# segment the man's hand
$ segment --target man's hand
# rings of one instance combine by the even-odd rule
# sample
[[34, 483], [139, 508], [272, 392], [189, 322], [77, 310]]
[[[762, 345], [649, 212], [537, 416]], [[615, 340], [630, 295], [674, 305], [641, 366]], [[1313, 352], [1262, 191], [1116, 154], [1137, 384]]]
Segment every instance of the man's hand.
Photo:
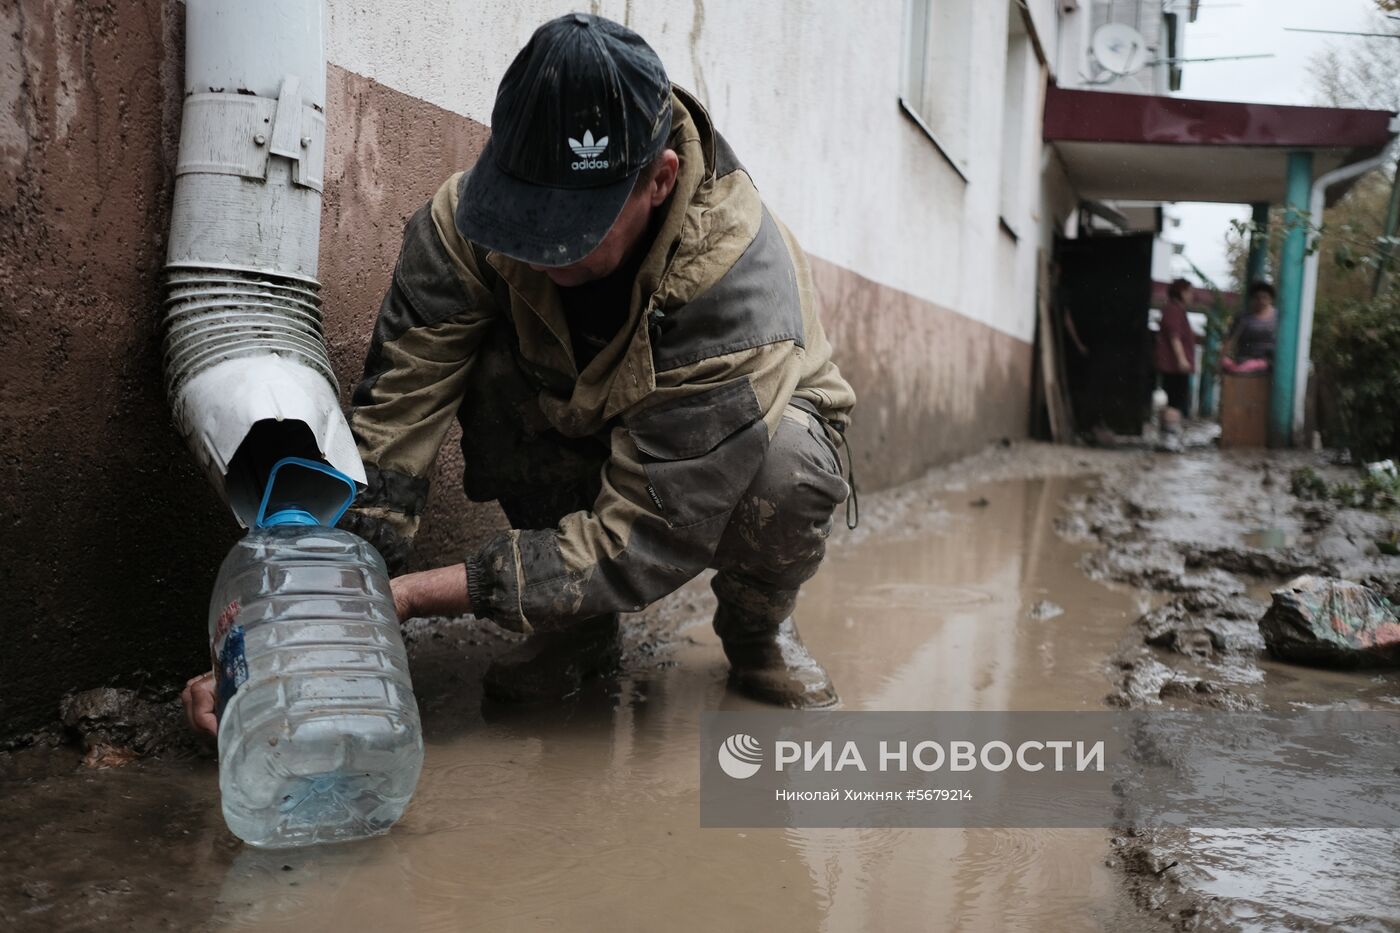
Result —
[[399, 576], [390, 581], [396, 611], [401, 622], [417, 616], [455, 616], [473, 612], [468, 594], [465, 564], [458, 564]]
[[[390, 581], [396, 614], [402, 622], [417, 616], [466, 614], [473, 611], [467, 593], [465, 564], [455, 565], [399, 576]], [[190, 678], [180, 696], [189, 725], [195, 731], [212, 737], [217, 735], [218, 723], [215, 713], [214, 675], [213, 671]]]
[[405, 575], [391, 579], [390, 583], [396, 615], [401, 623], [414, 616], [414, 610], [411, 595], [412, 584], [407, 581], [411, 575]]
[[180, 696], [188, 723], [195, 732], [213, 737], [217, 737], [218, 721], [215, 714], [215, 692], [214, 675], [212, 671], [190, 678]]

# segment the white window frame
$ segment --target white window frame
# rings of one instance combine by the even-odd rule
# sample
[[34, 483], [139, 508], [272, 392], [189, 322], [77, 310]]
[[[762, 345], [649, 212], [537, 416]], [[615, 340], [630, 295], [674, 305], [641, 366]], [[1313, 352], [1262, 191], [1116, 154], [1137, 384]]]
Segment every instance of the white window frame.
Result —
[[[951, 138], [944, 141], [921, 112], [930, 102], [922, 100], [927, 84], [927, 70], [929, 61], [928, 36], [928, 20], [932, 4], [943, 0], [906, 0], [903, 40], [903, 49], [898, 102], [902, 111], [927, 137], [947, 163], [965, 183], [969, 180], [970, 159], [966, 153], [968, 141], [964, 139], [961, 154]], [[971, 76], [963, 87], [967, 100], [962, 101], [964, 119], [970, 118]], [[964, 66], [971, 70], [970, 59]]]
[[998, 208], [1001, 227], [1014, 239], [1019, 239], [1025, 204], [1025, 162], [1027, 146], [1027, 109], [1033, 105], [1026, 92], [1031, 70], [1037, 64], [1030, 24], [1022, 18], [1016, 0], [1009, 0], [1009, 15], [1014, 18], [1008, 22], [1006, 49], [1007, 59], [1003, 66], [1002, 123], [998, 170], [999, 178]]

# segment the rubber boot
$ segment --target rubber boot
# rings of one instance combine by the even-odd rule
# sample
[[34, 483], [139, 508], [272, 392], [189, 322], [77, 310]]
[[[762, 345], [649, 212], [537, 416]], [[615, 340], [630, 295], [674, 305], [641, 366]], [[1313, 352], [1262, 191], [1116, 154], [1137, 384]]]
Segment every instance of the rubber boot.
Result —
[[618, 668], [621, 653], [619, 618], [615, 613], [583, 620], [559, 630], [533, 634], [524, 642], [494, 659], [483, 678], [484, 695], [489, 699], [506, 703], [529, 704], [557, 701], [576, 693], [587, 678], [610, 674]]
[[776, 623], [720, 602], [712, 625], [722, 641], [725, 653], [731, 665], [729, 681], [731, 687], [749, 698], [773, 705], [796, 709], [818, 709], [833, 706], [839, 702], [839, 697], [826, 671], [811, 655], [801, 640], [794, 620], [789, 616]]

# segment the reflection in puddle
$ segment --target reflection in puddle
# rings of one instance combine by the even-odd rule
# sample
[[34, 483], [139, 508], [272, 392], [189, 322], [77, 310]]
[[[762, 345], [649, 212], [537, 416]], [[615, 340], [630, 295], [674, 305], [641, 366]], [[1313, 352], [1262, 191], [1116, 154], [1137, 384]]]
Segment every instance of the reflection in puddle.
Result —
[[[1101, 831], [874, 829], [702, 830], [697, 827], [697, 740], [701, 710], [750, 707], [725, 692], [723, 659], [705, 618], [696, 618], [676, 664], [663, 671], [631, 672], [616, 701], [601, 695], [562, 709], [513, 714], [430, 747], [419, 793], [388, 847], [364, 862], [308, 877], [296, 904], [308, 904], [307, 884], [315, 888], [319, 919], [356, 917], [361, 892], [391, 884], [420, 929], [501, 929], [514, 926], [608, 927], [625, 925], [677, 929], [871, 929], [930, 926], [993, 930], [1034, 922], [1045, 929], [1111, 925], [1106, 918], [1124, 911], [1105, 860], [1107, 835]], [[1049, 524], [1067, 482], [1008, 483], [975, 490], [991, 504], [974, 510], [951, 502], [952, 525], [931, 537], [833, 546], [822, 573], [806, 587], [797, 612], [806, 639], [835, 677], [848, 709], [1097, 709], [1107, 686], [1100, 667], [1135, 607], [1132, 595], [1087, 583], [1073, 567], [1080, 551], [1058, 541]], [[301, 909], [282, 918], [227, 912], [232, 926], [301, 926]], [[1030, 622], [1025, 609], [1046, 597], [1066, 609], [1054, 622]], [[280, 882], [276, 873], [248, 873], [248, 886]]]
[[997, 597], [990, 593], [967, 586], [946, 586], [922, 582], [894, 582], [874, 585], [863, 591], [854, 593], [846, 600], [846, 608], [875, 609], [891, 609], [895, 608], [921, 610], [980, 605], [994, 601]]
[[1297, 543], [1296, 535], [1284, 529], [1278, 528], [1263, 528], [1243, 535], [1243, 542], [1246, 546], [1264, 550], [1281, 550], [1291, 547]]
[[[278, 930], [792, 929], [1155, 930], [1106, 863], [1109, 833], [1101, 830], [929, 829], [699, 829], [697, 750], [701, 712], [756, 708], [725, 690], [726, 666], [707, 619], [713, 598], [700, 580], [675, 599], [679, 649], [632, 651], [626, 671], [550, 708], [479, 710], [480, 650], [460, 625], [429, 634], [413, 662], [428, 741], [423, 780], [403, 820], [387, 838], [281, 853], [242, 848], [221, 825], [211, 762], [141, 762], [111, 773], [68, 772], [47, 781], [0, 784], [1, 873], [15, 880], [16, 902], [0, 892], [0, 927], [104, 929], [114, 926]], [[804, 588], [797, 613], [805, 638], [853, 710], [1099, 710], [1111, 685], [1104, 668], [1131, 620], [1164, 597], [1090, 583], [1076, 566], [1084, 548], [1062, 541], [1050, 526], [1062, 498], [1083, 488], [1074, 480], [973, 485], [917, 506], [943, 518], [901, 539], [884, 534], [834, 541], [822, 572]], [[1205, 893], [1239, 899], [1240, 921], [1259, 929], [1352, 918], [1370, 926], [1399, 900], [1396, 832], [1191, 832], [1180, 859]], [[1312, 671], [1266, 661], [1241, 666], [1238, 682], [1278, 709], [1351, 697], [1358, 703], [1395, 700], [1393, 679], [1378, 673]], [[1063, 615], [1035, 620], [1028, 611], [1044, 599], [1064, 608]], [[1208, 474], [1161, 479], [1184, 487], [1213, 481]]]
[[[1122, 927], [1126, 906], [1105, 863], [1106, 832], [1095, 830], [700, 830], [696, 751], [701, 711], [752, 706], [725, 693], [723, 656], [702, 612], [672, 667], [630, 673], [611, 691], [582, 696], [566, 708], [508, 713], [429, 745], [421, 787], [400, 827], [367, 855], [311, 854], [296, 896], [262, 898], [259, 890], [284, 884], [286, 873], [262, 868], [260, 853], [241, 858], [226, 878], [223, 918], [230, 925], [285, 930], [304, 926], [311, 906], [320, 923], [360, 918], [367, 899], [396, 903], [397, 928], [442, 929], [580, 928], [763, 929], [951, 928], [998, 930], [1032, 924], [1047, 929]], [[1060, 542], [1049, 525], [1069, 481], [988, 485], [957, 496], [948, 528], [917, 539], [835, 543], [821, 574], [804, 589], [797, 614], [806, 639], [834, 676], [848, 709], [1098, 709], [1107, 684], [1100, 667], [1136, 607], [1133, 595], [1090, 584], [1074, 569], [1080, 550]], [[1027, 608], [1045, 598], [1067, 609], [1052, 622], [1027, 619]], [[985, 496], [990, 504], [973, 509], [958, 503]]]
[[1263, 931], [1297, 927], [1300, 919], [1331, 929], [1392, 929], [1400, 915], [1400, 881], [1394, 870], [1400, 855], [1400, 833], [1390, 830], [1326, 829], [1260, 830], [1191, 830], [1182, 856], [1191, 860], [1199, 876], [1191, 883], [1205, 894], [1232, 899], [1233, 918], [1248, 930]]
[[[1109, 834], [1099, 830], [701, 830], [699, 823], [697, 748], [701, 712], [753, 707], [725, 690], [726, 667], [708, 618], [712, 598], [700, 580], [677, 603], [684, 619], [676, 652], [634, 652], [624, 674], [544, 710], [477, 710], [480, 650], [450, 629], [414, 660], [428, 750], [419, 789], [403, 820], [387, 837], [339, 846], [273, 853], [240, 847], [220, 824], [212, 762], [144, 762], [101, 775], [74, 772], [0, 800], [10, 842], [0, 844], [0, 870], [19, 882], [51, 885], [51, 900], [23, 900], [24, 919], [78, 929], [161, 925], [177, 929], [337, 930], [736, 929], [1133, 929], [1141, 921], [1105, 864]], [[1050, 525], [1070, 480], [979, 485], [918, 507], [948, 509], [944, 524], [898, 541], [886, 535], [844, 541], [838, 531], [824, 568], [804, 589], [797, 613], [806, 640], [832, 673], [849, 710], [1099, 709], [1109, 685], [1101, 665], [1142, 603], [1138, 594], [1089, 583], [1074, 566], [1083, 550], [1059, 540]], [[1031, 620], [1026, 610], [1042, 599], [1065, 608], [1055, 619]], [[1, 895], [0, 926], [12, 917]]]

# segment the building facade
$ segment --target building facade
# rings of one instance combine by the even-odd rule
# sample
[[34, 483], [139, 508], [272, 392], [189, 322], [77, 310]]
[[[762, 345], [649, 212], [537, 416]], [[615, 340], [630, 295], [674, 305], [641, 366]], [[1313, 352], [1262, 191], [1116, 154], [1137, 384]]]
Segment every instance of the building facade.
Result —
[[[1200, 0], [1061, 0], [1056, 43], [1065, 66], [1058, 70], [1054, 80], [1059, 87], [1160, 96], [1168, 96], [1180, 90], [1185, 63], [1188, 25], [1194, 23], [1199, 13]], [[1151, 232], [1157, 235], [1153, 249], [1152, 274], [1154, 281], [1168, 283], [1180, 273], [1175, 259], [1180, 247], [1169, 239], [1176, 220], [1170, 207], [1157, 201], [1116, 200], [1092, 205], [1106, 210], [1086, 213], [1082, 218], [1086, 230], [1099, 230], [1112, 233]], [[1128, 74], [1120, 73], [1122, 61], [1100, 61], [1096, 55], [1095, 36], [1106, 26], [1126, 27], [1141, 40], [1141, 49], [1118, 49], [1121, 54], [1140, 67]]]
[[[327, 0], [328, 133], [320, 266], [328, 339], [345, 401], [359, 374], [373, 319], [392, 269], [404, 221], [450, 173], [471, 166], [487, 137], [495, 84], [538, 23], [579, 6], [630, 25], [656, 47], [674, 81], [696, 92], [776, 213], [811, 254], [828, 334], [860, 399], [852, 435], [857, 475], [865, 489], [893, 484], [1001, 438], [1027, 433], [1040, 261], [1070, 224], [1079, 200], [1040, 131], [1046, 84], [1087, 70], [1083, 43], [1066, 37], [1091, 29], [1097, 6], [1084, 0], [875, 0], [868, 3], [604, 0], [586, 5], [559, 0], [386, 0], [380, 3]], [[53, 719], [63, 693], [104, 684], [168, 686], [205, 663], [205, 604], [216, 566], [239, 530], [193, 466], [171, 426], [159, 375], [161, 276], [181, 110], [183, 6], [173, 0], [143, 0], [113, 5], [22, 0], [4, 7], [0, 209], [0, 345], [6, 360], [0, 444], [10, 479], [0, 490], [5, 526], [7, 651], [0, 655], [0, 726], [9, 736]], [[455, 438], [448, 439], [423, 525], [417, 563], [455, 561], [501, 519], [495, 508], [470, 505], [461, 494]]]

